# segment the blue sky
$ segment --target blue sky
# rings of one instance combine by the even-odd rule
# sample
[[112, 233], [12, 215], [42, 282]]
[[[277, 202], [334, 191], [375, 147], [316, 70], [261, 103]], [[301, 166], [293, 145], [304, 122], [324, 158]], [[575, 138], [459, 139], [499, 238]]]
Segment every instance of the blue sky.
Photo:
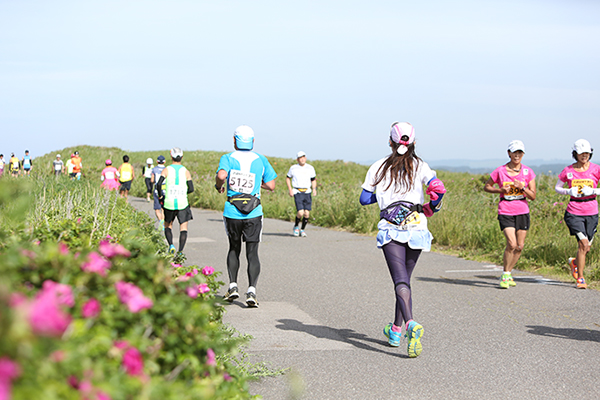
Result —
[[188, 150], [231, 150], [233, 130], [240, 124], [248, 124], [256, 131], [256, 150], [268, 156], [293, 157], [298, 150], [304, 150], [310, 159], [341, 159], [365, 163], [387, 155], [387, 137], [392, 121], [410, 121], [416, 128], [418, 153], [427, 160], [504, 158], [509, 140], [522, 139], [527, 147], [526, 159], [569, 159], [571, 144], [581, 137], [600, 147], [600, 2], [579, 0], [565, 1], [372, 1], [177, 1], [18, 1], [0, 0], [0, 152], [22, 154], [26, 148], [35, 156], [73, 145], [117, 146], [127, 150], [152, 150], [178, 146]]

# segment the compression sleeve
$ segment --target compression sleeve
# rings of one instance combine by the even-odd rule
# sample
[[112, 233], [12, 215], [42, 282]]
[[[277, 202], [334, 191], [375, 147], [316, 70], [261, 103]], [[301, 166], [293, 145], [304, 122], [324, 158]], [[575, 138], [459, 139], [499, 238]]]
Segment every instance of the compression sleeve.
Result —
[[163, 196], [162, 186], [165, 180], [165, 177], [161, 175], [156, 185], [156, 187], [158, 195], [159, 198]]
[[363, 205], [373, 204], [373, 203], [377, 202], [376, 196], [375, 193], [367, 191], [364, 188], [360, 196], [360, 204]]
[[556, 184], [555, 187], [555, 192], [562, 195], [566, 195], [570, 194], [569, 191], [571, 189], [567, 188], [563, 188], [564, 182], [559, 179], [558, 179]]
[[187, 189], [187, 194], [193, 193], [194, 192], [194, 188], [192, 180], [188, 180], [187, 183], [188, 191]]

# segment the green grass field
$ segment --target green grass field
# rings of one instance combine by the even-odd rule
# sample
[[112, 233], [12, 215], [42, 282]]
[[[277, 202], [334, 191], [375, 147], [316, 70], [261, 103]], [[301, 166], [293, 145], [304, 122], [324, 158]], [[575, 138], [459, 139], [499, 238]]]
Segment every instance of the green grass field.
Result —
[[[466, 258], [495, 263], [501, 266], [505, 242], [497, 221], [497, 208], [498, 196], [485, 193], [482, 188], [489, 176], [438, 171], [438, 175], [444, 182], [448, 191], [444, 200], [444, 209], [430, 220], [430, 229], [435, 237], [433, 249]], [[351, 162], [307, 160], [316, 168], [318, 183], [318, 196], [314, 197], [310, 223], [315, 225], [345, 230], [374, 236], [380, 212], [376, 205], [364, 207], [359, 204], [360, 188], [368, 167]], [[562, 218], [568, 198], [554, 193], [555, 177], [537, 174], [537, 199], [530, 203], [531, 215], [531, 227], [517, 269], [534, 270], [552, 277], [570, 280], [566, 260], [576, 252], [576, 240], [570, 236]], [[226, 196], [217, 193], [213, 188], [216, 169], [222, 152], [206, 151], [185, 151], [183, 163], [191, 172], [196, 190], [190, 197], [192, 206], [222, 211]], [[83, 162], [85, 180], [96, 180], [100, 185], [100, 174], [106, 158], [111, 158], [117, 168], [121, 163], [122, 154], [129, 154], [137, 176], [132, 187], [132, 195], [143, 197], [146, 189], [140, 171], [148, 157], [155, 159], [160, 153], [169, 159], [168, 150], [136, 152], [126, 152], [117, 148], [78, 146]], [[288, 168], [296, 161], [291, 159], [268, 157], [278, 175], [275, 193], [263, 191], [262, 203], [267, 217], [292, 221], [295, 215], [294, 202], [288, 195], [285, 178]], [[585, 274], [587, 281], [593, 285], [600, 281], [600, 263], [598, 246], [593, 246], [588, 256]], [[51, 178], [51, 164], [56, 152], [34, 159], [34, 175]], [[57, 151], [65, 160], [76, 148], [66, 148]]]

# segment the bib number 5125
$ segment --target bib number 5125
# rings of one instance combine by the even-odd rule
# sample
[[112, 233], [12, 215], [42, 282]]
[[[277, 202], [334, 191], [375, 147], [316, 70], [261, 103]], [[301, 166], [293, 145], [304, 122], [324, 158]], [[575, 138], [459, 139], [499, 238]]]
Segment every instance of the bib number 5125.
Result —
[[248, 173], [235, 170], [230, 171], [229, 184], [229, 188], [234, 191], [241, 193], [247, 194], [251, 194], [255, 186], [255, 173]]

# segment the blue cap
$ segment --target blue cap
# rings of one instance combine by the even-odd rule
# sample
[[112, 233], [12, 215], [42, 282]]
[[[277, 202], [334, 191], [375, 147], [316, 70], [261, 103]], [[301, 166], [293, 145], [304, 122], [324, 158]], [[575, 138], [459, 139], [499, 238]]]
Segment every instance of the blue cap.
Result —
[[160, 163], [164, 163], [166, 159], [165, 158], [164, 156], [160, 155], [159, 155], [157, 159], [157, 162]]

